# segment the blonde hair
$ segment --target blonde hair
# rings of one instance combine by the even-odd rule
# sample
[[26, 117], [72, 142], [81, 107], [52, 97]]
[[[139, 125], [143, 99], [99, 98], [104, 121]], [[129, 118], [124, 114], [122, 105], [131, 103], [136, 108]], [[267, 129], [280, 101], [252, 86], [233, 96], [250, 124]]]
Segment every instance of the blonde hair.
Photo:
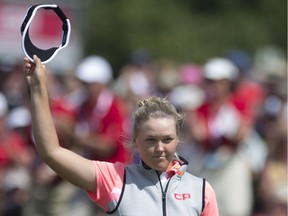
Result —
[[132, 138], [134, 143], [135, 139], [139, 132], [141, 124], [151, 118], [170, 118], [170, 117], [174, 118], [177, 135], [179, 138], [180, 134], [182, 125], [184, 120], [184, 116], [182, 113], [178, 113], [174, 106], [165, 98], [155, 97], [157, 96], [153, 96], [143, 100], [138, 103], [138, 108], [135, 112], [133, 117], [134, 117], [133, 133]]

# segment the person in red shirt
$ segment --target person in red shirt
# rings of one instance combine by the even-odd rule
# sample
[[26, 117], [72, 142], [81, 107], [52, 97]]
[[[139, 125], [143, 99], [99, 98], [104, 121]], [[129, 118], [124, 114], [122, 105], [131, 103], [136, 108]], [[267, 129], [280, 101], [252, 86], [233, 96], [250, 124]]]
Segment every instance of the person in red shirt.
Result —
[[107, 60], [100, 56], [89, 56], [82, 61], [78, 66], [76, 70], [76, 77], [83, 83], [85, 95], [83, 95], [84, 100], [76, 110], [76, 120], [75, 133], [72, 134], [73, 138], [80, 147], [84, 150], [83, 155], [88, 158], [91, 159], [113, 162], [119, 161], [117, 162], [129, 163], [130, 158], [128, 149], [124, 146], [125, 138], [125, 126], [127, 119], [125, 105], [113, 93], [109, 88], [109, 84], [112, 80], [112, 69]]
[[252, 173], [240, 152], [241, 145], [249, 138], [252, 128], [251, 120], [247, 113], [240, 110], [235, 102], [233, 88], [239, 74], [239, 70], [233, 62], [224, 58], [214, 58], [209, 60], [203, 67], [204, 87], [207, 96], [203, 104], [198, 108], [188, 121], [191, 134], [196, 144], [204, 151], [203, 161], [200, 161], [201, 167], [198, 174], [207, 178], [211, 183], [214, 188], [219, 201], [219, 213], [224, 216], [237, 215], [250, 215], [253, 201], [252, 196]]

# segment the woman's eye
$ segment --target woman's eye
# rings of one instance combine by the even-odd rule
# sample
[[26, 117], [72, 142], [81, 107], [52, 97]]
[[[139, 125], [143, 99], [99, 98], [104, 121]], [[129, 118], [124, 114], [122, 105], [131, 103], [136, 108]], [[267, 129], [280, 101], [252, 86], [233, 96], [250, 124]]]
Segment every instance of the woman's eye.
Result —
[[151, 144], [155, 143], [155, 139], [151, 138], [147, 138], [149, 139], [146, 139], [146, 143]]
[[165, 138], [163, 141], [163, 143], [169, 143], [174, 139], [172, 138], [168, 137], [170, 138]]
[[155, 138], [148, 138], [144, 141], [148, 144], [151, 145], [153, 145], [159, 142], [159, 141], [165, 144], [169, 144], [170, 143], [175, 139], [171, 137], [166, 137], [168, 138], [164, 138], [160, 140], [159, 140]]

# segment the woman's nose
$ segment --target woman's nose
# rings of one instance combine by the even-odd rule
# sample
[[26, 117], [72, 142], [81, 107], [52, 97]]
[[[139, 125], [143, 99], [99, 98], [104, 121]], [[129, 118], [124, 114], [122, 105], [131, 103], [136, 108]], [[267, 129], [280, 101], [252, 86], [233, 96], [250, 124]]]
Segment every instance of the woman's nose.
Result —
[[158, 151], [164, 151], [164, 143], [163, 143], [160, 141], [159, 141], [156, 146], [155, 149]]

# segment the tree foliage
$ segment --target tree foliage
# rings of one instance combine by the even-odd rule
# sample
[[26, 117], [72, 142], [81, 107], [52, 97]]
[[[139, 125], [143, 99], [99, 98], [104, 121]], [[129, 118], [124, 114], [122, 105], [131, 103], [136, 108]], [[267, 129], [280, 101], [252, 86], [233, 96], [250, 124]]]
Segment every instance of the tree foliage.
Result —
[[89, 3], [87, 8], [84, 9], [85, 23], [87, 23], [83, 36], [85, 40], [85, 51], [87, 55], [92, 54], [99, 54], [104, 56], [110, 60], [116, 68], [126, 61], [133, 50], [140, 48], [144, 48], [150, 52], [153, 57], [171, 58], [183, 62], [204, 62], [208, 57], [223, 55], [230, 49], [239, 48], [244, 49], [251, 53], [260, 47], [268, 44], [272, 44], [280, 47], [285, 50], [287, 46], [286, 33], [286, 4], [284, 0], [235, 0], [231, 1], [225, 0], [184, 0], [180, 1], [174, 0], [94, 0]]

